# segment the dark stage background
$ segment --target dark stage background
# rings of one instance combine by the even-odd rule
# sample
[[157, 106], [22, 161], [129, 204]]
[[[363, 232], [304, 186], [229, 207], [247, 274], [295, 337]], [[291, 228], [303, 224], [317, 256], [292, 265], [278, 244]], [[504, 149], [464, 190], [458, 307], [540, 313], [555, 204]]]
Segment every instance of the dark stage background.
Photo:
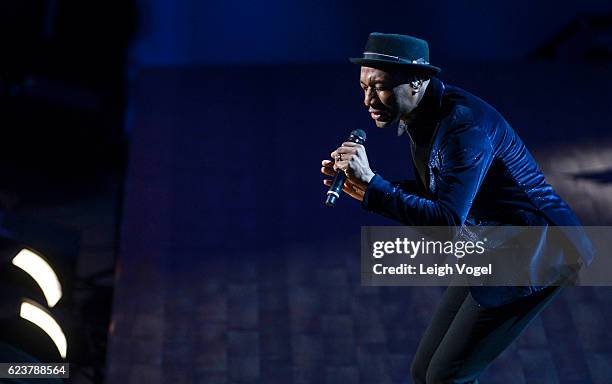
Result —
[[[609, 1], [465, 2], [268, 1], [264, 2], [174, 0], [75, 2], [56, 0], [21, 7], [5, 1], [5, 36], [20, 36], [7, 47], [1, 94], [9, 107], [6, 120], [5, 185], [0, 198], [6, 211], [70, 227], [83, 237], [77, 272], [81, 279], [96, 279], [98, 291], [82, 293], [85, 302], [103, 302], [105, 306], [84, 306], [79, 311], [101, 320], [101, 347], [83, 369], [96, 375], [76, 377], [73, 382], [152, 383], [407, 383], [411, 356], [444, 288], [371, 288], [359, 286], [358, 244], [360, 225], [395, 224], [361, 210], [358, 203], [344, 196], [333, 210], [322, 206], [325, 192], [319, 163], [355, 128], [367, 130], [370, 165], [389, 179], [412, 178], [408, 138], [395, 136], [395, 127], [377, 131], [363, 105], [357, 67], [346, 58], [360, 55], [370, 31], [411, 34], [429, 40], [432, 64], [442, 67], [441, 79], [472, 92], [496, 107], [524, 139], [551, 182], [587, 225], [612, 224], [612, 97], [612, 7]], [[482, 383], [605, 384], [612, 382], [612, 336], [606, 326], [612, 319], [612, 289], [583, 287], [567, 289], [484, 374]], [[30, 161], [9, 166], [25, 143], [41, 149]]]

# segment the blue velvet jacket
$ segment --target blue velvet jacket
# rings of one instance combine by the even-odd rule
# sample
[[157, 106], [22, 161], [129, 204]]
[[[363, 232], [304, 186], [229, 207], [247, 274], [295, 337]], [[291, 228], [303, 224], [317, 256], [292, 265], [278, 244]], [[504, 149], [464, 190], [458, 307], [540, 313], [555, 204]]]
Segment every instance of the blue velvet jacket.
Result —
[[[377, 173], [368, 185], [362, 204], [363, 208], [386, 216], [407, 225], [420, 226], [505, 225], [546, 225], [569, 226], [566, 235], [573, 247], [571, 253], [577, 255], [579, 265], [589, 265], [593, 256], [591, 244], [581, 228], [579, 221], [566, 203], [559, 197], [545, 178], [534, 159], [514, 130], [494, 108], [479, 98], [457, 87], [446, 85], [436, 78], [432, 78], [408, 128], [411, 139], [413, 162], [423, 161], [427, 164], [414, 164], [416, 180], [397, 182], [387, 181]], [[541, 285], [520, 287], [471, 287], [471, 292], [476, 301], [486, 307], [499, 306], [543, 288]], [[539, 254], [534, 251], [531, 262], [535, 269], [551, 267], [537, 264], [550, 263], [550, 258], [538, 260]], [[418, 144], [425, 145], [427, 151], [424, 159], [415, 158], [415, 149]], [[567, 253], [558, 257], [552, 267], [560, 269], [568, 258]], [[419, 169], [426, 171], [419, 177]]]

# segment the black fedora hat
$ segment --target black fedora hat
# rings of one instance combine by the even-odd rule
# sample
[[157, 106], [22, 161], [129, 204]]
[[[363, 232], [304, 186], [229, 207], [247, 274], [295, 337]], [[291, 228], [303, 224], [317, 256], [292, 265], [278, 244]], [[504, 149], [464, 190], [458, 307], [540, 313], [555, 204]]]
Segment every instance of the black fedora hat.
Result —
[[369, 35], [362, 58], [350, 58], [349, 60], [354, 63], [363, 66], [375, 67], [380, 66], [397, 66], [409, 68], [419, 69], [434, 75], [440, 72], [440, 68], [429, 64], [429, 50], [428, 43], [424, 40], [412, 36], [396, 34], [387, 34], [374, 32]]

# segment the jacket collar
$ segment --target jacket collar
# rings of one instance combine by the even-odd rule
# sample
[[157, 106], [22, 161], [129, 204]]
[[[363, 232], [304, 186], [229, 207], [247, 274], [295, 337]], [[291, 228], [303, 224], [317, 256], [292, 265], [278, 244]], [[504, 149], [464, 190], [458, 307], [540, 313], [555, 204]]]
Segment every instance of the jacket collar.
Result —
[[432, 77], [424, 95], [413, 113], [413, 118], [407, 122], [400, 120], [398, 128], [398, 135], [401, 135], [404, 131], [408, 133], [413, 141], [421, 145], [427, 145], [430, 141], [439, 120], [441, 105], [445, 87], [443, 82], [436, 78]]

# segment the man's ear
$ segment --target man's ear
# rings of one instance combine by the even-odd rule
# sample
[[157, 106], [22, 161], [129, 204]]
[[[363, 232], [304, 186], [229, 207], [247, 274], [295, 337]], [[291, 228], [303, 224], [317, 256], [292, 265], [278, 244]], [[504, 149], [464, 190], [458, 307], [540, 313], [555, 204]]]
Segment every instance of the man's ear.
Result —
[[423, 80], [419, 79], [415, 79], [417, 80], [412, 80], [410, 83], [410, 87], [412, 90], [412, 94], [413, 96], [420, 92], [423, 85]]

